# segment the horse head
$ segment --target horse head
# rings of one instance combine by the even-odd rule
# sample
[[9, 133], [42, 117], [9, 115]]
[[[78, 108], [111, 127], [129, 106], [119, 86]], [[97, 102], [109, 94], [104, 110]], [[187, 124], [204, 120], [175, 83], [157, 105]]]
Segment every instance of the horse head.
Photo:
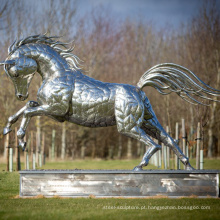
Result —
[[28, 98], [28, 89], [35, 72], [37, 71], [37, 65], [36, 61], [26, 56], [22, 55], [19, 53], [13, 53], [4, 61], [0, 62], [0, 65], [4, 65], [4, 68], [6, 73], [12, 81], [14, 85], [15, 89], [15, 94], [18, 99], [22, 101], [23, 101]]

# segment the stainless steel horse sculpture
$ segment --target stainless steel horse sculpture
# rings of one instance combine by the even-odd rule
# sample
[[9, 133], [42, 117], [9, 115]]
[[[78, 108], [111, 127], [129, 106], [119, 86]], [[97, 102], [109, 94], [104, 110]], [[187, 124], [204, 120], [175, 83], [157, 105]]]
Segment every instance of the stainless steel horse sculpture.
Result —
[[157, 65], [145, 72], [136, 86], [124, 84], [108, 83], [99, 81], [82, 74], [79, 67], [79, 58], [71, 53], [74, 48], [66, 49], [66, 44], [59, 41], [57, 37], [48, 37], [45, 35], [34, 35], [21, 40], [17, 40], [9, 47], [7, 59], [1, 63], [4, 67], [6, 73], [12, 81], [14, 85], [16, 95], [19, 100], [24, 101], [28, 96], [28, 88], [35, 73], [37, 72], [41, 75], [43, 82], [37, 94], [37, 101], [30, 101], [14, 115], [8, 118], [8, 122], [2, 133], [6, 134], [11, 131], [11, 126], [22, 116], [22, 121], [17, 134], [20, 146], [25, 148], [24, 135], [31, 117], [41, 115], [46, 115], [60, 122], [68, 121], [80, 125], [88, 127], [101, 127], [117, 125], [118, 132], [138, 140], [149, 147], [140, 164], [133, 169], [140, 170], [147, 165], [152, 155], [162, 147], [155, 143], [149, 136], [157, 139], [172, 149], [184, 165], [189, 169], [193, 169], [190, 164], [188, 159], [182, 152], [174, 140], [167, 134], [158, 121], [152, 109], [151, 105], [142, 88], [146, 86], [151, 86], [155, 88], [162, 94], [167, 94], [170, 92], [174, 92], [184, 99], [198, 103], [194, 96], [206, 99], [213, 100], [207, 95], [220, 96], [220, 91], [208, 86], [190, 71], [182, 66], [166, 63]]

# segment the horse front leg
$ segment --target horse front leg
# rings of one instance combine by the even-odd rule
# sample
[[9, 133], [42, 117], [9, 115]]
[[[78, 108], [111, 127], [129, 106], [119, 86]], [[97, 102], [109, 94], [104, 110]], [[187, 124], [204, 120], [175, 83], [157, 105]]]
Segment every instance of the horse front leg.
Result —
[[4, 129], [3, 130], [3, 135], [5, 135], [12, 131], [11, 128], [11, 127], [22, 115], [26, 109], [30, 107], [34, 107], [40, 105], [37, 102], [33, 101], [29, 101], [29, 102], [15, 114], [9, 117], [6, 125]]
[[41, 105], [43, 106], [30, 107], [26, 109], [23, 113], [23, 116], [19, 130], [17, 131], [17, 135], [19, 142], [19, 146], [21, 146], [23, 150], [25, 150], [26, 144], [26, 142], [24, 142], [24, 138], [27, 127], [30, 121], [31, 117], [35, 116], [44, 115], [51, 116], [55, 118], [61, 116], [62, 114], [62, 113], [56, 110], [57, 111], [53, 111], [53, 109], [51, 106], [47, 105]]

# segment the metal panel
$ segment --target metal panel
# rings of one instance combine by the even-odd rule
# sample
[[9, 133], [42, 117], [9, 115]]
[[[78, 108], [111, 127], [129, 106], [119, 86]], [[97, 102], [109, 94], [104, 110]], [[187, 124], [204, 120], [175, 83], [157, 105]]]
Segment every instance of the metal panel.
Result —
[[219, 170], [204, 170], [200, 171], [198, 170], [190, 171], [180, 170], [176, 171], [172, 170], [147, 170], [136, 172], [129, 170], [37, 170], [31, 170], [27, 171], [20, 171], [20, 197], [28, 197], [40, 195], [48, 197], [56, 196], [67, 197], [87, 197], [92, 195], [98, 197], [140, 197], [157, 196], [159, 195], [171, 197], [193, 196], [204, 197], [218, 197], [219, 193], [218, 178]]

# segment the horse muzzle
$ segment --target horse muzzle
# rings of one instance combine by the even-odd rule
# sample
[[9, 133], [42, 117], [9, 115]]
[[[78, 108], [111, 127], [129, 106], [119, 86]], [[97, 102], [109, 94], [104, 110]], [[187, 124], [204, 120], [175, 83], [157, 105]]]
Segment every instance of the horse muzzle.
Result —
[[23, 101], [27, 99], [29, 94], [28, 93], [25, 95], [18, 93], [17, 92], [16, 96], [18, 100]]

